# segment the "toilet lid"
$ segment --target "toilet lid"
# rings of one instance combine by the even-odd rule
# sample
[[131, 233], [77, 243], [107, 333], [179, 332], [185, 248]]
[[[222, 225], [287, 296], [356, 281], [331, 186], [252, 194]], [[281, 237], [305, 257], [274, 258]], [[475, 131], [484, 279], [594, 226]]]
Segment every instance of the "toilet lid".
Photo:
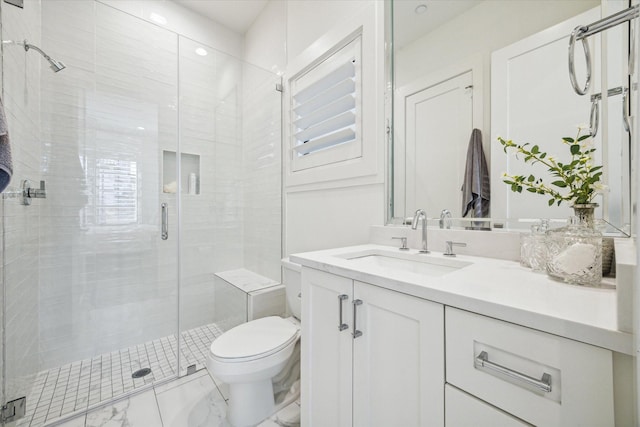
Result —
[[235, 327], [223, 334], [211, 343], [211, 352], [214, 357], [222, 359], [236, 359], [228, 361], [243, 361], [265, 357], [278, 351], [289, 344], [297, 338], [299, 328], [289, 321], [277, 316], [270, 316], [245, 323]]

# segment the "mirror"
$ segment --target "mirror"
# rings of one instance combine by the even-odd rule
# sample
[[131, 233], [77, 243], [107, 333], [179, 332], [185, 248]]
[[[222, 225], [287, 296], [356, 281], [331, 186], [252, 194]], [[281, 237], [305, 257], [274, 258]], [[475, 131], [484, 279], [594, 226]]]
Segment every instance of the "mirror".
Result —
[[[629, 235], [631, 222], [630, 137], [622, 121], [623, 96], [611, 92], [611, 88], [629, 88], [626, 57], [628, 49], [628, 22], [587, 38], [592, 56], [592, 85], [585, 96], [575, 94], [569, 79], [567, 49], [570, 34], [576, 26], [589, 24], [629, 6], [627, 0], [558, 0], [542, 2], [538, 0], [393, 0], [393, 154], [388, 217], [392, 223], [399, 223], [419, 208], [425, 208], [430, 218], [439, 218], [441, 210], [448, 209], [454, 218], [471, 217], [492, 217], [483, 223], [499, 227], [528, 229], [532, 222], [541, 218], [562, 221], [572, 214], [569, 201], [548, 207], [549, 197], [525, 192], [515, 194], [503, 181], [503, 173], [535, 175], [551, 181], [544, 166], [529, 164], [511, 154], [505, 154], [496, 137], [501, 136], [518, 144], [529, 143], [561, 160], [570, 157], [569, 147], [561, 142], [563, 137], [576, 137], [579, 124], [589, 123], [592, 112], [592, 97], [597, 97], [598, 131], [594, 138], [594, 163], [603, 165], [602, 180], [610, 189], [592, 200], [599, 204], [596, 215], [610, 223], [607, 232]], [[480, 200], [486, 206], [469, 208], [469, 191], [462, 192], [467, 171], [466, 189], [483, 184], [489, 200]], [[587, 73], [582, 44], [578, 41], [574, 56], [577, 82], [582, 86]], [[483, 151], [486, 170], [481, 167], [479, 151]], [[475, 158], [468, 151], [473, 145]]]

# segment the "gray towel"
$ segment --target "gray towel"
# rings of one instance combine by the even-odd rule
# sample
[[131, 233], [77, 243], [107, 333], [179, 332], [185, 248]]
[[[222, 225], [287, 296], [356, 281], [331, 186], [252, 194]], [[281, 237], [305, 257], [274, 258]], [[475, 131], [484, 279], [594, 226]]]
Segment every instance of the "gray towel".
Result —
[[489, 179], [489, 173], [483, 149], [481, 131], [477, 129], [473, 129], [468, 148], [466, 160], [465, 174], [462, 189], [462, 216], [464, 217], [471, 212], [473, 213], [472, 217], [489, 217], [490, 186]]
[[0, 193], [6, 189], [10, 182], [13, 171], [12, 163], [11, 150], [9, 139], [8, 126], [2, 102], [0, 98]]

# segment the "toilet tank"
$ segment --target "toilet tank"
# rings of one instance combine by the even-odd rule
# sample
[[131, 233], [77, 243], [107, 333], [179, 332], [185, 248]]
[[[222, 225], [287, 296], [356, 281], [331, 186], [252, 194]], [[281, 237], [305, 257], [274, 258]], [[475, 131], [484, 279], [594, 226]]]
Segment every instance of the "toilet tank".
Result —
[[301, 319], [301, 266], [288, 260], [290, 259], [285, 257], [282, 261], [282, 281], [285, 286], [285, 290], [289, 309], [292, 315], [298, 319]]

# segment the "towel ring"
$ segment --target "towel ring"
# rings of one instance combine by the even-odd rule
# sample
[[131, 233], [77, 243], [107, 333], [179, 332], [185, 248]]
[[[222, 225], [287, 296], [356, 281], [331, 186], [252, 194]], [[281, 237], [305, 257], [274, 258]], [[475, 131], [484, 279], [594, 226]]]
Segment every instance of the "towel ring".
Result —
[[595, 98], [592, 101], [590, 115], [590, 131], [591, 137], [595, 137], [597, 135], [599, 124], [599, 99]]
[[586, 81], [583, 90], [578, 85], [575, 74], [574, 53], [575, 43], [578, 36], [587, 31], [587, 27], [579, 26], [572, 31], [570, 38], [568, 53], [569, 77], [574, 90], [579, 95], [585, 95], [589, 89], [591, 78], [591, 60], [590, 49], [586, 38], [581, 39], [585, 56], [587, 72]]

